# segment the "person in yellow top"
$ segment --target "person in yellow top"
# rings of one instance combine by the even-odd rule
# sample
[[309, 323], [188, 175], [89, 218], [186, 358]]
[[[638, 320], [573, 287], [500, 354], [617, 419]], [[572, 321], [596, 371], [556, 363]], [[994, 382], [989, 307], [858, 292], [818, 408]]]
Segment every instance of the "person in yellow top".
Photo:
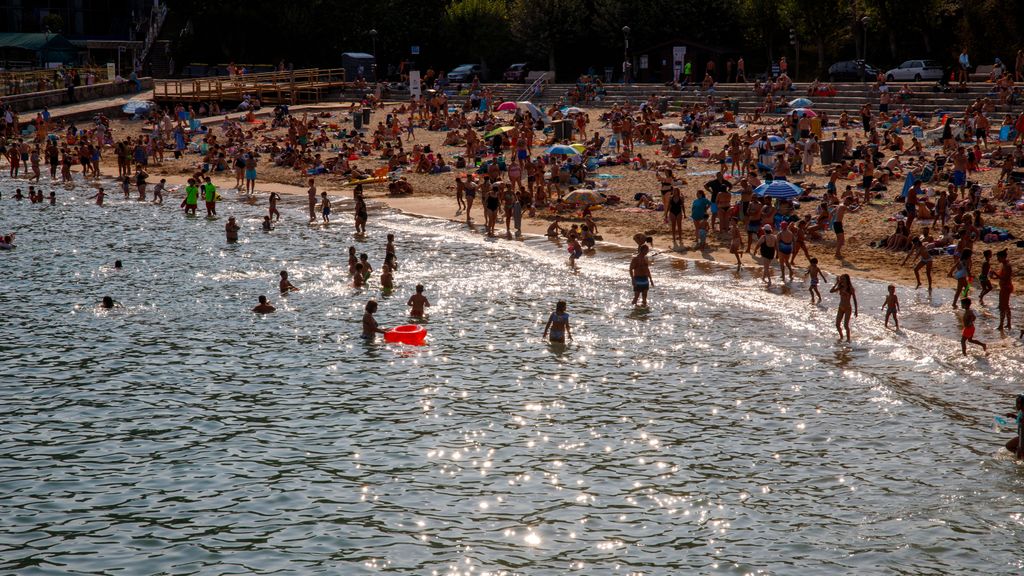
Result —
[[206, 177], [202, 187], [203, 189], [204, 199], [207, 213], [207, 217], [211, 217], [216, 216], [216, 210], [217, 190], [210, 177]]
[[182, 203], [186, 215], [192, 214], [191, 215], [195, 216], [198, 202], [199, 189], [194, 179], [190, 178], [185, 189], [186, 196]]

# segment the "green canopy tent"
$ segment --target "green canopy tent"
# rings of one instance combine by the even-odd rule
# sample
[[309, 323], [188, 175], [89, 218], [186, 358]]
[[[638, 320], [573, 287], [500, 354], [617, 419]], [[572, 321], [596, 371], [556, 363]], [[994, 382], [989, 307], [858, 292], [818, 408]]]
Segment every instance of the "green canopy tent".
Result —
[[0, 54], [4, 63], [13, 62], [22, 62], [32, 66], [53, 62], [60, 62], [66, 64], [76, 64], [81, 50], [61, 34], [31, 33], [0, 33]]

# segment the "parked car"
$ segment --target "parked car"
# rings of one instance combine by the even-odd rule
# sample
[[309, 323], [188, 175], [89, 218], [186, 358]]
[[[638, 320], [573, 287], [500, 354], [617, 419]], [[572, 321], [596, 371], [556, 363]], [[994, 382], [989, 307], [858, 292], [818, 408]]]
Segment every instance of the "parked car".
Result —
[[482, 67], [478, 64], [465, 64], [455, 67], [447, 76], [450, 83], [462, 83], [471, 82], [475, 76], [482, 76]]
[[941, 64], [934, 60], [909, 60], [902, 63], [896, 68], [889, 70], [886, 74], [887, 81], [913, 81], [917, 82], [924, 81], [937, 81], [943, 79], [943, 68]]
[[830, 66], [828, 72], [829, 82], [844, 81], [858, 81], [864, 78], [869, 80], [873, 80], [881, 70], [876, 67], [865, 63], [860, 59], [837, 62]]
[[525, 81], [529, 73], [529, 68], [527, 63], [517, 63], [512, 65], [504, 72], [503, 79], [504, 81], [510, 83], [520, 83]]

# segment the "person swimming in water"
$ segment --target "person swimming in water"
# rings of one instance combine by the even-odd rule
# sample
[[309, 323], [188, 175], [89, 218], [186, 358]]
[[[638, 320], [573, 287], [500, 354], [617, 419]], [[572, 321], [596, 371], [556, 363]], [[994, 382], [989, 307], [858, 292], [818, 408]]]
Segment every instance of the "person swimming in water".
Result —
[[379, 326], [373, 315], [378, 311], [378, 303], [373, 300], [369, 300], [366, 305], [362, 321], [362, 331], [361, 338], [368, 342], [374, 342], [377, 333], [384, 334], [386, 331]]
[[235, 217], [231, 216], [225, 226], [226, 240], [229, 243], [237, 243], [239, 238], [238, 237], [238, 231], [240, 230], [240, 226], [236, 222]]
[[108, 296], [104, 296], [99, 306], [104, 309], [113, 309], [117, 304], [112, 297]]
[[571, 342], [573, 339], [569, 322], [569, 315], [566, 313], [567, 305], [566, 301], [558, 301], [554, 312], [550, 315], [543, 332], [543, 337], [548, 337], [552, 343], [557, 343], [564, 344], [567, 336]]
[[266, 296], [262, 295], [258, 297], [258, 305], [253, 308], [252, 312], [260, 314], [265, 314], [274, 312], [276, 309], [268, 300]]
[[430, 307], [430, 304], [428, 300], [424, 295], [425, 287], [421, 284], [416, 285], [416, 293], [410, 297], [407, 303], [407, 306], [411, 307], [410, 316], [418, 318], [421, 318], [425, 316], [425, 308]]
[[279, 288], [281, 294], [285, 295], [290, 292], [295, 292], [299, 291], [299, 288], [293, 285], [289, 280], [288, 271], [280, 271], [280, 275]]

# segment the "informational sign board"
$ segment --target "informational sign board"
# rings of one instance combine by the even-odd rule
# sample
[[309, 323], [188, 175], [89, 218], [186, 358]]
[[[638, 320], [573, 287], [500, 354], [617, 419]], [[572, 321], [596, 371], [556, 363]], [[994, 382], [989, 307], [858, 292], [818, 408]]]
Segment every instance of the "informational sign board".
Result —
[[116, 74], [116, 64], [112, 62], [108, 62], [106, 66], [107, 76], [107, 81], [114, 81]]
[[417, 99], [421, 97], [422, 93], [421, 79], [419, 70], [411, 70], [409, 73], [409, 84], [410, 96]]
[[411, 51], [410, 51], [412, 55], [419, 55], [420, 53], [420, 46], [416, 45], [412, 45], [411, 47]]

